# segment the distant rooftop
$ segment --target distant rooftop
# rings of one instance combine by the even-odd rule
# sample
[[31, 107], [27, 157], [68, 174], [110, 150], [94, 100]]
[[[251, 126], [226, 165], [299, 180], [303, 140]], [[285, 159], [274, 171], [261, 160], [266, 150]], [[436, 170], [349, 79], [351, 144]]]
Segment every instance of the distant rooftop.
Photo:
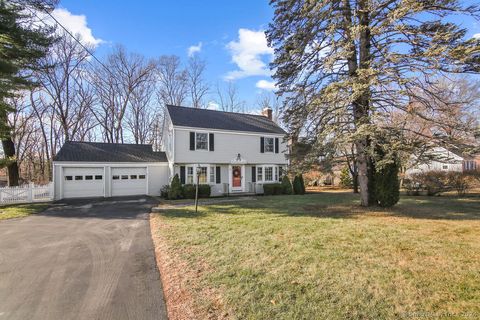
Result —
[[184, 107], [179, 106], [167, 105], [167, 109], [171, 118], [173, 125], [189, 127], [213, 129], [263, 133], [286, 134], [286, 132], [274, 122], [266, 117], [261, 115], [257, 115], [241, 113], [218, 111], [213, 110]]

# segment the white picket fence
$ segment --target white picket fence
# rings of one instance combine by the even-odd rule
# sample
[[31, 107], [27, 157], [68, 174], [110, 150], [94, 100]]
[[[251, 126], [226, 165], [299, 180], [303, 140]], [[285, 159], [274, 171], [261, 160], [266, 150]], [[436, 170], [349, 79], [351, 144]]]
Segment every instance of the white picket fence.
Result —
[[26, 185], [15, 187], [8, 187], [0, 188], [0, 204], [28, 203], [36, 202], [40, 202], [51, 201], [53, 198], [53, 184], [52, 182], [47, 185], [35, 185], [32, 183]]

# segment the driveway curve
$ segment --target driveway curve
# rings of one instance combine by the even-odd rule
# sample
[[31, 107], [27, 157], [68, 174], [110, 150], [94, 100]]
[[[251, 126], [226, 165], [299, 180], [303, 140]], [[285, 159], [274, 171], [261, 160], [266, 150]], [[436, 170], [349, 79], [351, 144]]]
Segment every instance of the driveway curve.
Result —
[[160, 279], [155, 259], [149, 224], [148, 215], [155, 202], [149, 198], [126, 198], [101, 201], [79, 201], [57, 204], [43, 213], [20, 219], [14, 219], [0, 222], [0, 319], [167, 319], [166, 310]]

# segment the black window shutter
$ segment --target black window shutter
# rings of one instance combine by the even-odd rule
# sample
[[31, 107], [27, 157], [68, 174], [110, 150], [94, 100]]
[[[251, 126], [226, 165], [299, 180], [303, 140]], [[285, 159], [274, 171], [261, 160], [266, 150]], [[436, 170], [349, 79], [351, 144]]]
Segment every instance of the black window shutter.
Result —
[[185, 184], [185, 166], [180, 166], [180, 181], [182, 185]]
[[279, 138], [275, 138], [275, 153], [279, 153]]
[[263, 153], [264, 153], [264, 137], [260, 137], [260, 152]]
[[279, 182], [282, 182], [283, 168], [282, 166], [279, 166], [278, 171], [278, 178]]
[[195, 150], [195, 132], [190, 132], [190, 150]]
[[209, 135], [209, 151], [214, 151], [214, 135], [215, 134], [211, 133]]
[[216, 183], [219, 184], [221, 183], [221, 168], [222, 167], [218, 166], [216, 168]]
[[254, 166], [252, 166], [252, 182], [256, 182], [256, 167]]

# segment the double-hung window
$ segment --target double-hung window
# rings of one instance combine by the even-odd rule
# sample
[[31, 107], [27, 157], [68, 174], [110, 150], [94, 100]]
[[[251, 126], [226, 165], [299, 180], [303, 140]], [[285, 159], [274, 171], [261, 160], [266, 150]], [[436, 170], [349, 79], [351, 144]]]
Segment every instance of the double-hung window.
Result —
[[267, 182], [273, 181], [273, 168], [272, 166], [268, 166], [266, 167], [265, 168], [265, 176], [264, 181], [269, 181]]
[[188, 166], [187, 169], [187, 176], [186, 183], [189, 184], [193, 184], [194, 182], [194, 170], [193, 166]]
[[265, 137], [264, 140], [264, 152], [269, 152], [273, 153], [274, 151], [274, 138]]
[[197, 132], [195, 133], [196, 137], [196, 150], [207, 150], [208, 152], [208, 133]]
[[257, 168], [257, 181], [262, 181], [263, 179], [263, 167], [259, 166]]
[[215, 177], [215, 173], [216, 167], [214, 166], [210, 166], [210, 183], [215, 183], [216, 181]]
[[198, 167], [199, 173], [199, 184], [206, 184], [207, 182], [207, 167]]

